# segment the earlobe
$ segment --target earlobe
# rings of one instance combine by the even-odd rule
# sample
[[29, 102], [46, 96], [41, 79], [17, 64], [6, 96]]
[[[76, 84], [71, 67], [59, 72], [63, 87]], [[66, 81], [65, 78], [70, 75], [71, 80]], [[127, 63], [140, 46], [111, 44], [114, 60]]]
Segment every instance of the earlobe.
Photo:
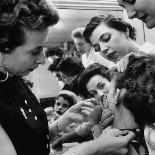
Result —
[[120, 89], [117, 89], [117, 100], [116, 105], [119, 104], [121, 104], [125, 93], [126, 93], [126, 89], [124, 88]]

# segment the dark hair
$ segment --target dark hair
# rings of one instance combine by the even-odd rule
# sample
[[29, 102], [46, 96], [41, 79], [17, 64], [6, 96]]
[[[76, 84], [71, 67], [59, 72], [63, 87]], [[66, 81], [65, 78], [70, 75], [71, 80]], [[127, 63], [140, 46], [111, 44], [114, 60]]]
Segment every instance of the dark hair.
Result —
[[65, 58], [59, 63], [58, 68], [59, 71], [64, 73], [65, 74], [69, 76], [74, 76], [80, 74], [80, 71], [81, 73], [84, 69], [84, 67], [80, 59], [79, 59], [75, 57], [67, 57], [69, 58]]
[[85, 39], [83, 37], [83, 33], [85, 29], [84, 27], [80, 27], [78, 28], [77, 28], [73, 30], [71, 35], [72, 39], [76, 38]]
[[86, 86], [88, 82], [92, 77], [96, 75], [100, 75], [104, 77], [108, 80], [111, 81], [111, 75], [112, 75], [109, 69], [108, 68], [103, 66], [103, 65], [97, 63], [93, 63], [95, 64], [92, 64], [86, 68], [84, 70], [80, 75], [78, 79], [78, 90], [79, 95], [84, 96], [82, 97], [87, 98], [92, 97], [92, 96], [87, 89]]
[[5, 53], [11, 53], [16, 47], [21, 45], [24, 44], [25, 38], [25, 29], [30, 30], [35, 30], [39, 31], [44, 30], [44, 29], [57, 23], [59, 19], [59, 17], [55, 9], [48, 5], [45, 0], [2, 0], [0, 3], [0, 52]]
[[63, 57], [63, 52], [64, 54], [63, 50], [58, 47], [53, 47], [55, 48], [47, 48], [47, 52], [46, 50], [45, 55], [46, 57], [55, 56], [55, 55], [59, 57]]
[[60, 58], [55, 59], [52, 65], [51, 63], [48, 68], [48, 70], [52, 72], [56, 72], [59, 71], [58, 68], [59, 63], [64, 59], [60, 57]]
[[75, 103], [71, 95], [70, 97], [68, 94], [60, 94], [55, 98], [58, 99], [60, 97], [62, 97], [66, 100], [68, 101], [70, 106], [69, 107], [73, 106]]
[[124, 105], [125, 107], [131, 111], [134, 116], [136, 122], [141, 125], [149, 124], [154, 122], [155, 120], [155, 57], [151, 56], [146, 56], [136, 57], [135, 55], [131, 55], [129, 58], [129, 63], [123, 75], [118, 78], [116, 88], [124, 88], [126, 89], [126, 93], [124, 95], [120, 100]]
[[106, 15], [108, 16], [100, 15], [102, 16], [97, 16], [93, 17], [90, 21], [86, 26], [85, 30], [83, 34], [84, 39], [85, 37], [86, 42], [91, 43], [90, 38], [90, 37], [92, 34], [92, 33], [97, 27], [98, 26], [102, 23], [103, 23], [110, 27], [111, 28], [113, 28], [121, 32], [125, 32], [129, 31], [129, 36], [132, 40], [136, 40], [136, 31], [134, 27], [133, 27], [128, 23], [122, 20], [124, 19], [117, 17], [116, 17], [112, 15]]

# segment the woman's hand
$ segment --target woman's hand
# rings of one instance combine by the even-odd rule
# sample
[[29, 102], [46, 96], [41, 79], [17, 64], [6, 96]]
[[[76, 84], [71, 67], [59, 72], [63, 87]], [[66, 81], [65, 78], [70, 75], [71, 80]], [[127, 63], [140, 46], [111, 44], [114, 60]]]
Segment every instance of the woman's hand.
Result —
[[127, 154], [128, 150], [128, 145], [131, 140], [135, 137], [135, 134], [133, 132], [129, 131], [121, 131], [118, 129], [113, 129], [110, 127], [106, 128], [108, 129], [103, 130], [102, 134], [100, 135], [98, 139], [96, 139], [96, 141], [94, 145], [98, 146], [97, 147], [98, 152], [100, 152], [102, 154], [106, 154], [111, 155], [109, 154], [118, 155], [123, 155]]
[[101, 120], [99, 123], [102, 128], [103, 129], [104, 129], [109, 125], [110, 125], [114, 118], [114, 116], [111, 111], [111, 110], [107, 108], [108, 109], [103, 110]]
[[99, 104], [97, 100], [93, 98], [92, 99], [88, 99], [88, 100], [81, 101], [71, 107], [65, 112], [64, 117], [69, 120], [71, 121], [69, 122], [81, 122], [86, 121], [90, 119], [92, 117], [93, 113], [95, 113], [97, 109], [97, 105]]

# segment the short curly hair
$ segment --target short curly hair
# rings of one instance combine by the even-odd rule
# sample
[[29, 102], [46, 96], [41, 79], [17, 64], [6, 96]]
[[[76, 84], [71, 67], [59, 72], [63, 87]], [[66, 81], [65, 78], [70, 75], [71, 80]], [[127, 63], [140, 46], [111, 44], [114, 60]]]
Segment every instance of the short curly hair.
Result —
[[100, 16], [96, 16], [92, 18], [88, 24], [87, 24], [84, 32], [83, 33], [83, 37], [85, 38], [86, 42], [92, 44], [90, 40], [90, 38], [93, 32], [99, 25], [103, 23], [107, 25], [109, 27], [118, 30], [116, 31], [125, 32], [129, 31], [129, 36], [132, 40], [136, 40], [136, 31], [134, 27], [133, 27], [128, 23], [121, 18], [120, 17], [116, 17], [112, 15], [106, 15], [108, 16], [101, 15]]
[[25, 40], [25, 34], [24, 29], [30, 30], [35, 30], [40, 31], [44, 29], [57, 23], [59, 19], [59, 17], [55, 9], [48, 5], [46, 1], [44, 0], [1, 0], [0, 5], [0, 51], [3, 53], [11, 53], [16, 47], [24, 44]]
[[117, 83], [116, 88], [124, 88], [126, 89], [126, 93], [124, 95], [119, 101], [123, 103], [125, 107], [131, 111], [134, 116], [135, 120], [139, 125], [143, 125], [148, 124], [155, 122], [155, 57], [153, 56], [144, 56], [138, 57], [132, 54], [129, 58], [129, 62], [126, 69], [123, 74], [119, 76], [116, 83]]

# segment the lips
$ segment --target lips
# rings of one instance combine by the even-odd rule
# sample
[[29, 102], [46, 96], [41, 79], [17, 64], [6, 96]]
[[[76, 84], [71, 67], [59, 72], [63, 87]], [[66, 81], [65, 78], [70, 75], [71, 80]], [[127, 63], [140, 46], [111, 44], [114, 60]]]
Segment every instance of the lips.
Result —
[[117, 54], [116, 56], [117, 52], [111, 52], [113, 53], [109, 53], [107, 56], [107, 57], [109, 60], [114, 61], [117, 59]]

